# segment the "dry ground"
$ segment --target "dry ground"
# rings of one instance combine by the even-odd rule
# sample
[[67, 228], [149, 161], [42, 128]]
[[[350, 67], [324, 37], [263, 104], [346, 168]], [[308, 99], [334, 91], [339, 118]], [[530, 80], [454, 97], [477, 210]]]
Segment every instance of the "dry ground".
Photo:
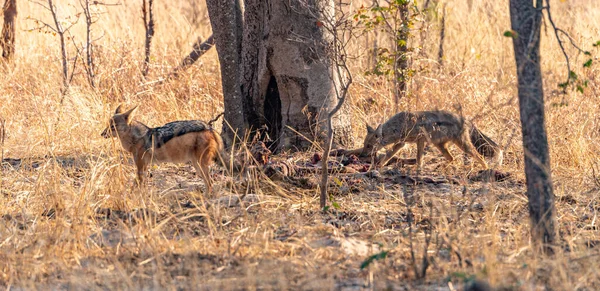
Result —
[[[0, 69], [0, 113], [7, 136], [0, 148], [4, 161], [0, 173], [0, 286], [17, 289], [225, 289], [338, 289], [457, 290], [477, 279], [503, 290], [540, 290], [547, 286], [557, 290], [600, 290], [598, 221], [600, 186], [600, 112], [597, 68], [579, 70], [584, 57], [569, 49], [581, 75], [591, 80], [585, 92], [561, 96], [556, 89], [566, 74], [565, 64], [550, 28], [543, 31], [542, 59], [547, 101], [546, 109], [560, 241], [555, 257], [541, 258], [531, 251], [524, 179], [512, 41], [501, 35], [509, 28], [508, 3], [489, 1], [448, 1], [444, 69], [435, 66], [438, 26], [434, 23], [423, 36], [423, 54], [413, 66], [421, 68], [411, 83], [411, 95], [400, 102], [400, 110], [449, 109], [460, 103], [465, 114], [506, 149], [505, 164], [495, 169], [511, 174], [507, 180], [489, 183], [476, 180], [477, 167], [458, 159], [448, 167], [435, 149], [427, 152], [422, 179], [415, 182], [414, 166], [391, 166], [368, 175], [340, 173], [331, 178], [330, 190], [338, 208], [332, 207], [327, 215], [319, 212], [315, 173], [305, 173], [291, 180], [273, 181], [261, 176], [235, 176], [213, 166], [217, 195], [203, 196], [204, 186], [188, 165], [165, 165], [151, 169], [150, 185], [139, 190], [132, 188], [134, 168], [117, 141], [101, 139], [100, 133], [117, 103], [140, 104], [137, 119], [154, 127], [176, 119], [210, 119], [222, 111], [220, 73], [214, 49], [177, 79], [159, 84], [154, 82], [178, 64], [198, 35], [210, 35], [205, 7], [186, 1], [156, 2], [157, 33], [154, 41], [150, 78], [143, 79], [139, 71], [144, 43], [139, 2], [124, 1], [124, 5], [106, 8], [92, 32], [103, 37], [97, 42], [98, 88], [90, 88], [79, 64], [68, 94], [61, 97], [59, 47], [54, 34], [26, 30], [36, 26], [28, 17], [49, 21], [48, 13], [32, 2], [20, 2], [16, 60]], [[355, 77], [351, 100], [357, 141], [365, 134], [364, 123], [377, 124], [395, 113], [390, 85], [384, 79], [363, 76], [369, 57], [361, 54], [352, 64]], [[555, 22], [588, 49], [600, 36], [600, 10], [594, 0], [552, 1]], [[306, 166], [316, 149], [303, 153], [282, 153], [277, 159]], [[60, 1], [60, 16], [65, 19], [76, 14], [78, 2]], [[425, 279], [417, 280], [414, 267], [421, 268], [424, 252], [431, 262]], [[367, 39], [356, 39], [351, 50], [355, 53], [366, 51]], [[77, 44], [84, 38], [81, 20], [71, 31]], [[377, 253], [388, 255], [361, 269], [361, 264]], [[400, 155], [414, 159], [415, 147], [407, 147]], [[420, 43], [421, 34], [417, 33], [415, 43]]]

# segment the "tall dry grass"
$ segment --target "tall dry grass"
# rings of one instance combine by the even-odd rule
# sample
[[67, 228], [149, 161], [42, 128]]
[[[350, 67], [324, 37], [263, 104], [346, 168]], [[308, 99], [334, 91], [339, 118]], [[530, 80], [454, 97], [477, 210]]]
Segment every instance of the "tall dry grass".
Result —
[[[90, 88], [79, 64], [67, 95], [61, 96], [59, 40], [50, 33], [27, 31], [37, 26], [30, 18], [51, 22], [49, 13], [33, 2], [20, 1], [15, 61], [0, 68], [0, 118], [5, 119], [6, 139], [0, 148], [4, 158], [22, 159], [18, 166], [3, 165], [0, 174], [0, 285], [8, 288], [131, 289], [145, 288], [242, 289], [319, 289], [376, 287], [435, 289], [440, 286], [458, 286], [474, 277], [508, 289], [531, 290], [547, 284], [557, 290], [595, 290], [600, 284], [598, 257], [599, 142], [598, 67], [581, 72], [592, 81], [584, 93], [557, 94], [557, 84], [566, 77], [565, 63], [551, 29], [543, 27], [542, 56], [546, 101], [546, 117], [557, 206], [557, 225], [560, 236], [559, 252], [552, 258], [537, 257], [530, 249], [521, 146], [514, 60], [511, 41], [501, 34], [510, 27], [507, 3], [499, 1], [448, 1], [444, 69], [435, 66], [438, 26], [433, 24], [425, 36], [423, 57], [412, 64], [423, 68], [410, 83], [410, 96], [401, 100], [400, 110], [451, 109], [458, 105], [481, 129], [507, 148], [503, 170], [513, 174], [511, 182], [487, 184], [467, 182], [469, 168], [461, 164], [428, 170], [430, 175], [458, 177], [461, 185], [421, 186], [412, 189], [368, 180], [345, 178], [331, 188], [341, 209], [328, 216], [318, 213], [317, 189], [263, 181], [258, 185], [214, 171], [221, 196], [246, 192], [257, 194], [258, 202], [249, 200], [241, 207], [206, 207], [202, 184], [191, 176], [191, 166], [155, 166], [150, 186], [132, 190], [133, 167], [117, 140], [103, 140], [99, 134], [118, 103], [139, 104], [137, 119], [153, 127], [177, 119], [209, 119], [223, 110], [219, 67], [214, 49], [176, 79], [159, 84], [152, 82], [168, 74], [188, 51], [197, 37], [211, 34], [205, 5], [196, 1], [155, 2], [157, 27], [152, 50], [150, 77], [143, 80], [140, 71], [143, 54], [143, 28], [140, 3], [131, 1], [105, 8], [93, 28], [98, 66], [98, 89]], [[358, 57], [353, 64], [355, 79], [351, 99], [357, 140], [364, 136], [364, 123], [377, 124], [395, 114], [390, 85], [383, 79], [363, 76], [368, 64], [368, 41], [357, 38], [351, 49]], [[587, 48], [600, 37], [600, 10], [594, 0], [551, 2], [555, 22]], [[433, 238], [427, 254], [433, 262], [425, 281], [415, 281], [410, 258], [410, 239], [420, 259], [424, 243], [424, 229], [431, 229]], [[413, 212], [416, 231], [409, 237], [405, 191], [420, 195]], [[58, 1], [59, 15], [65, 21], [72, 21], [79, 10], [77, 1]], [[363, 270], [358, 267], [371, 254], [387, 249], [389, 256]], [[70, 30], [76, 44], [84, 40], [83, 20]], [[578, 68], [584, 59], [571, 49], [567, 50]], [[439, 164], [439, 153], [431, 150], [426, 161]], [[415, 149], [408, 147], [401, 153], [412, 158]], [[74, 60], [75, 52], [69, 41], [69, 59]], [[294, 160], [308, 159], [306, 154], [295, 154]], [[568, 106], [553, 106], [566, 99]]]

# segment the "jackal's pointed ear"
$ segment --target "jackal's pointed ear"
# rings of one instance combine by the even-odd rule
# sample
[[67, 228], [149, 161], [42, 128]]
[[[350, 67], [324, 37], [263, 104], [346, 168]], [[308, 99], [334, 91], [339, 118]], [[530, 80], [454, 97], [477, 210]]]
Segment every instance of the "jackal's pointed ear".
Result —
[[366, 123], [367, 133], [374, 133], [375, 131], [376, 130], [372, 128], [372, 127], [367, 124]]
[[376, 136], [381, 137], [382, 135], [382, 125], [380, 124], [375, 131]]
[[123, 106], [121, 103], [116, 109], [115, 114], [119, 114], [123, 113], [124, 109], [123, 110]]
[[120, 114], [123, 115], [126, 119], [128, 122], [128, 124], [131, 120], [132, 113], [138, 108], [138, 105], [136, 105], [136, 106], [123, 113]]

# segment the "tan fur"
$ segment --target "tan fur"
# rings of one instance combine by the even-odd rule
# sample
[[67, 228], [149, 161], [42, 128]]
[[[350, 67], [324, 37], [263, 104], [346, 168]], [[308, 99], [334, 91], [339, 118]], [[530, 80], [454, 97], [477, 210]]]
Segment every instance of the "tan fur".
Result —
[[[153, 140], [161, 137], [158, 135], [152, 134], [154, 130], [162, 128], [153, 129], [131, 119], [131, 114], [137, 107], [125, 112], [124, 113], [120, 105], [111, 119], [108, 127], [102, 132], [102, 136], [106, 138], [111, 137], [118, 137], [125, 150], [132, 153], [135, 164], [137, 168], [137, 179], [139, 183], [143, 182], [145, 174], [149, 165], [168, 162], [175, 163], [183, 163], [190, 162], [196, 170], [196, 174], [204, 179], [208, 192], [212, 191], [212, 182], [209, 175], [209, 166], [217, 157], [224, 147], [220, 137], [212, 128], [208, 127], [204, 130], [193, 132], [189, 132], [182, 135], [173, 137], [161, 144], [157, 145], [159, 141]], [[188, 121], [192, 125], [197, 121]], [[186, 120], [181, 122], [186, 125]]]
[[[488, 165], [479, 153], [486, 155], [495, 155], [501, 163], [502, 157], [502, 150], [490, 139], [461, 118], [454, 114], [446, 111], [422, 111], [420, 112], [400, 112], [381, 125], [374, 129], [367, 125], [367, 134], [362, 148], [344, 152], [347, 154], [372, 155], [385, 146], [393, 145], [392, 149], [377, 163], [381, 166], [385, 165], [406, 143], [417, 143], [417, 166], [421, 168], [425, 144], [430, 143], [435, 145], [449, 162], [455, 159], [448, 150], [449, 143], [454, 143], [465, 153], [472, 156], [477, 162], [487, 169]], [[482, 145], [475, 149], [474, 144]]]

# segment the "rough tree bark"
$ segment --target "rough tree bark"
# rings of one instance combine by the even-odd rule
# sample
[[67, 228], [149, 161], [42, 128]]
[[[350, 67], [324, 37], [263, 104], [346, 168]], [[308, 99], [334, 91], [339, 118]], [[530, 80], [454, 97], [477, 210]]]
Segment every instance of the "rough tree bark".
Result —
[[[333, 83], [338, 77], [331, 77], [328, 71], [331, 66], [325, 52], [327, 42], [331, 40], [331, 36], [319, 26], [318, 20], [313, 17], [315, 11], [323, 11], [334, 6], [333, 0], [245, 0], [244, 9], [243, 36], [237, 36], [239, 24], [234, 20], [242, 18], [227, 16], [237, 13], [228, 0], [208, 0], [209, 13], [221, 65], [225, 111], [225, 120], [240, 133], [267, 125], [269, 136], [275, 141], [274, 145], [280, 148], [305, 148], [311, 145], [312, 140], [325, 137], [327, 130], [327, 115], [336, 105]], [[344, 106], [332, 121], [335, 134], [334, 145], [346, 145], [351, 139], [351, 130], [348, 106]], [[231, 140], [230, 132], [225, 132], [225, 140]], [[244, 43], [240, 48], [237, 44]]]
[[2, 49], [2, 55], [5, 60], [10, 60], [14, 54], [15, 46], [15, 19], [17, 15], [17, 0], [6, 0], [3, 9], [3, 15], [4, 21], [2, 31], [2, 37], [0, 40], [0, 45]]
[[396, 36], [394, 39], [396, 42], [396, 60], [394, 66], [395, 99], [395, 110], [399, 112], [399, 100], [407, 95], [407, 77], [409, 65], [408, 54], [408, 44], [410, 33], [409, 21], [410, 21], [409, 1], [405, 1], [399, 5], [399, 11], [401, 23], [400, 26], [396, 32]]
[[144, 60], [142, 73], [145, 78], [148, 75], [150, 59], [151, 48], [151, 44], [155, 31], [155, 25], [153, 11], [153, 0], [143, 0], [143, 4], [142, 9], [143, 17], [145, 32], [145, 41]]
[[233, 135], [243, 136], [247, 124], [244, 118], [241, 92], [239, 83], [240, 75], [239, 67], [242, 41], [242, 34], [243, 21], [240, 0], [207, 0], [207, 6], [217, 51], [221, 68], [221, 74], [224, 102], [224, 121], [222, 133], [226, 146], [229, 147], [234, 143]]
[[445, 31], [445, 27], [446, 19], [445, 21], [446, 7], [446, 3], [444, 3], [441, 10], [442, 10], [441, 25], [439, 39], [438, 60], [439, 67], [441, 68], [443, 67], [444, 55], [444, 47]]
[[66, 92], [69, 86], [68, 61], [67, 52], [64, 33], [70, 29], [70, 27], [64, 29], [57, 15], [56, 8], [53, 4], [52, 0], [48, 0], [48, 8], [52, 15], [54, 21], [55, 29], [54, 31], [58, 34], [60, 42], [61, 50], [61, 57], [63, 73], [63, 93]]
[[80, 4], [82, 8], [85, 17], [86, 25], [86, 32], [85, 55], [85, 59], [84, 63], [89, 82], [91, 87], [96, 88], [95, 79], [95, 69], [93, 49], [94, 49], [93, 43], [93, 39], [91, 37], [92, 30], [91, 29], [94, 22], [93, 18], [92, 11], [90, 4], [90, 0], [80, 0]]
[[532, 227], [531, 232], [534, 241], [547, 252], [552, 252], [551, 246], [555, 241], [555, 220], [554, 196], [552, 186], [547, 136], [544, 119], [544, 100], [540, 60], [540, 31], [542, 20], [542, 0], [536, 0], [534, 5], [531, 0], [510, 0], [511, 27], [514, 33], [513, 38], [513, 43], [517, 68], [519, 104], [522, 129], [526, 179], [529, 204], [529, 209]]

